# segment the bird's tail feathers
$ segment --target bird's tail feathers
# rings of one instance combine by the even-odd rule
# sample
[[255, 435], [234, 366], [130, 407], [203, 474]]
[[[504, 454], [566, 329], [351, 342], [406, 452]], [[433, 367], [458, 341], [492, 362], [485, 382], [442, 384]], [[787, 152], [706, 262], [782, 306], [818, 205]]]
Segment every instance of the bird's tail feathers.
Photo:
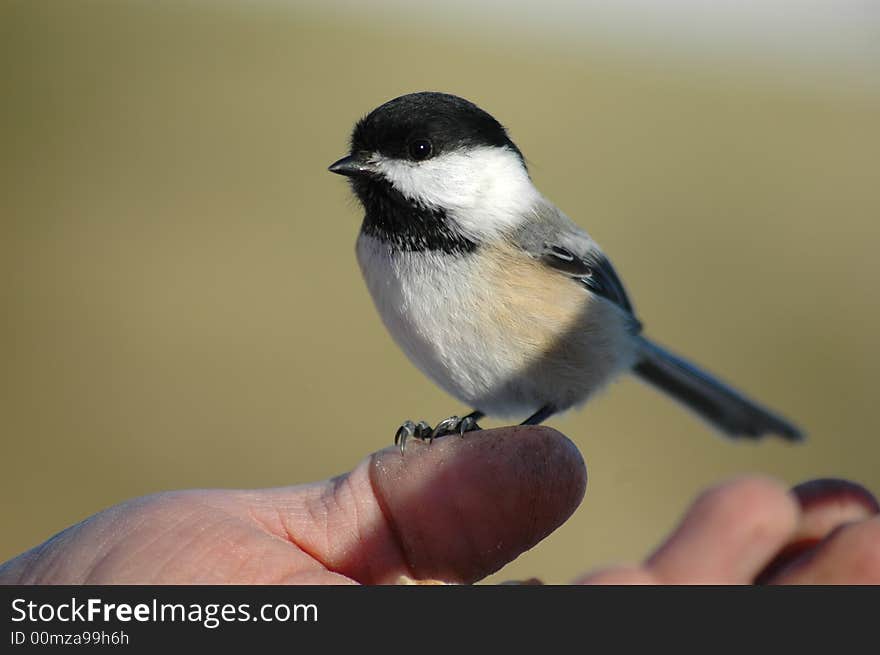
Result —
[[692, 364], [643, 337], [639, 337], [640, 345], [640, 358], [633, 370], [638, 377], [668, 394], [727, 436], [757, 439], [766, 434], [774, 434], [791, 441], [803, 440], [803, 434], [797, 426], [779, 416]]

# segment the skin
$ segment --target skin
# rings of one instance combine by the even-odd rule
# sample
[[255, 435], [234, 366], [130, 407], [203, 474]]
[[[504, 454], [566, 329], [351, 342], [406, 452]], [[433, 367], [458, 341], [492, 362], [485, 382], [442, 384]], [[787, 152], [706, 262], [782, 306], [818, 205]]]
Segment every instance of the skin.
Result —
[[[320, 483], [264, 490], [201, 490], [169, 492], [130, 500], [86, 519], [0, 567], [0, 584], [236, 583], [241, 584], [385, 584], [429, 579], [468, 584], [485, 577], [533, 546], [564, 522], [580, 504], [586, 487], [586, 470], [579, 452], [569, 440], [551, 428], [517, 426], [437, 440], [430, 446], [413, 442], [403, 458], [393, 447], [372, 454], [350, 472]], [[770, 478], [748, 477], [724, 483], [701, 494], [663, 544], [641, 564], [602, 569], [576, 581], [587, 584], [787, 583], [791, 584], [880, 583], [880, 509], [871, 494], [854, 483], [838, 480], [814, 481], [791, 490]]]

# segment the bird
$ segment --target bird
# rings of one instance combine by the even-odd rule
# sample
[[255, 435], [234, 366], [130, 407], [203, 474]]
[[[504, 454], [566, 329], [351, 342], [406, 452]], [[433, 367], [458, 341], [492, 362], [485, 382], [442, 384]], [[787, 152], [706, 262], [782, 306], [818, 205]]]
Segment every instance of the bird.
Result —
[[394, 435], [402, 454], [409, 438], [430, 442], [436, 437], [477, 431], [482, 417], [523, 418], [522, 425], [537, 425], [555, 414], [579, 407], [621, 374], [630, 373], [673, 398], [726, 437], [755, 439], [772, 434], [791, 442], [804, 437], [797, 426], [647, 336], [622, 282], [607, 256], [593, 238], [542, 194], [533, 183], [524, 155], [498, 120], [469, 100], [448, 93], [427, 91], [405, 94], [387, 101], [358, 120], [351, 133], [349, 153], [328, 167], [330, 172], [345, 176], [365, 212], [355, 248], [362, 276], [386, 329], [413, 364], [437, 385], [473, 410], [467, 415], [453, 415], [432, 426], [424, 421], [404, 421]]

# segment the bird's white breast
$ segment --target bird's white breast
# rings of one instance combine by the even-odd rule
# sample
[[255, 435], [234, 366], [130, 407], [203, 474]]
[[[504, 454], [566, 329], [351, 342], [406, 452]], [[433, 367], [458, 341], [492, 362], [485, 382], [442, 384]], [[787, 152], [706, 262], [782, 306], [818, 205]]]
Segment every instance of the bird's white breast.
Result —
[[475, 252], [456, 255], [427, 251], [400, 251], [377, 239], [362, 233], [357, 242], [357, 255], [365, 280], [386, 328], [406, 354], [429, 378], [468, 406], [496, 416], [524, 416], [551, 402], [561, 411], [583, 401], [613, 375], [632, 364], [632, 347], [621, 313], [609, 303], [595, 298], [576, 282], [513, 249], [479, 247]]

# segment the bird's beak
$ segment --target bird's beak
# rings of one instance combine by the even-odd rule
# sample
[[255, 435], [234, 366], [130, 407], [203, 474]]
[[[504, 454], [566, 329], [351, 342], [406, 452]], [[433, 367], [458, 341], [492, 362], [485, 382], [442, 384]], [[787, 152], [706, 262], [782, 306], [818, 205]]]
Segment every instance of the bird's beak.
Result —
[[328, 170], [334, 173], [350, 177], [359, 177], [372, 176], [378, 174], [379, 172], [375, 165], [368, 161], [369, 153], [356, 153], [340, 159], [329, 166]]

